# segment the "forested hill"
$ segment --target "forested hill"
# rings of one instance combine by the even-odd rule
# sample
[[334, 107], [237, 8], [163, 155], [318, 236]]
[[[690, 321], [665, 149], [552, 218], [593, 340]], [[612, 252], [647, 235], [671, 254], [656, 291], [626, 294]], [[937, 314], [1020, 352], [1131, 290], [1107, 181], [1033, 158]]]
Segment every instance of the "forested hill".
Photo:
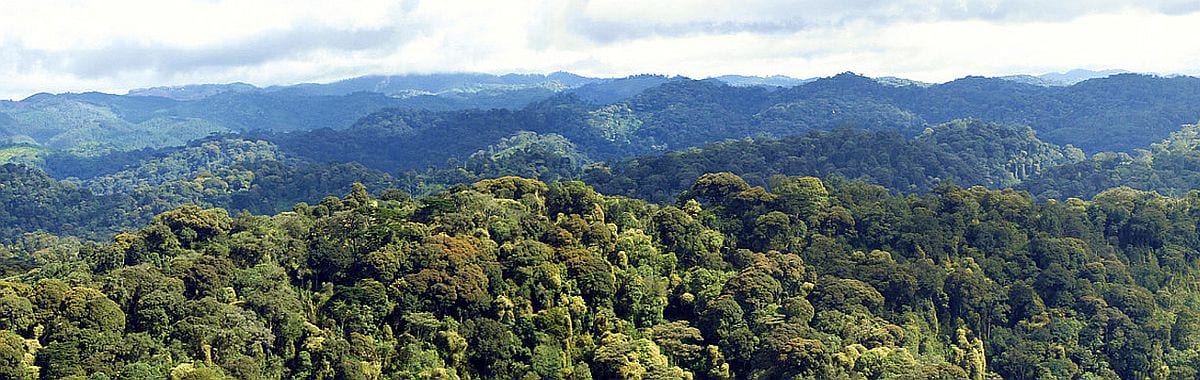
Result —
[[[0, 164], [0, 238], [0, 243], [21, 240], [26, 233], [44, 232], [103, 241], [110, 239], [112, 235], [148, 222], [153, 215], [184, 205], [191, 204], [264, 214], [272, 214], [288, 210], [300, 202], [318, 202], [326, 196], [347, 192], [352, 182], [362, 182], [380, 190], [400, 186], [391, 176], [353, 163], [318, 164], [287, 156], [267, 141], [226, 138], [195, 142], [187, 147], [159, 152], [144, 152], [148, 157], [129, 167], [110, 172], [94, 172], [95, 176], [57, 180], [38, 168], [20, 164]], [[105, 162], [106, 158], [102, 157], [87, 163]]]
[[1020, 192], [944, 186], [921, 196], [894, 196], [881, 187], [856, 183], [825, 183], [813, 177], [783, 177], [768, 191], [725, 172], [700, 177], [680, 207], [601, 195], [579, 182], [546, 183], [513, 177], [482, 181], [418, 200], [373, 198], [358, 184], [348, 194], [272, 216], [230, 215], [224, 210], [187, 206], [159, 214], [143, 227], [100, 245], [40, 235], [0, 248], [8, 277], [0, 283], [0, 377], [161, 379], [284, 378], [532, 378], [611, 379], [918, 378], [922, 379], [1057, 378], [1195, 378], [1200, 342], [1195, 289], [1200, 198], [1167, 198], [1126, 188], [1108, 190], [1091, 201], [1037, 202]]
[[450, 159], [463, 160], [469, 155], [523, 131], [560, 134], [596, 161], [683, 150], [728, 139], [752, 137], [784, 137], [841, 127], [895, 131], [905, 136], [919, 136], [926, 128], [960, 118], [1030, 126], [1042, 140], [1059, 145], [1077, 147], [1088, 153], [1103, 151], [1131, 151], [1165, 139], [1182, 125], [1200, 120], [1200, 79], [1188, 77], [1165, 78], [1131, 74], [1089, 80], [1067, 87], [1043, 87], [1005, 80], [973, 77], [933, 86], [891, 86], [849, 73], [786, 89], [729, 86], [716, 81], [671, 80], [609, 105], [595, 105], [568, 93], [515, 110], [435, 112], [392, 109], [368, 115], [346, 130], [327, 129], [272, 137], [284, 150], [321, 161], [355, 160], [381, 170], [413, 170], [438, 165]]
[[[845, 74], [792, 87], [741, 86], [652, 75], [576, 82], [569, 89], [518, 76], [479, 90], [406, 96], [341, 91], [384, 79], [268, 91], [237, 85], [173, 89], [153, 97], [94, 94], [41, 95], [0, 105], [0, 131], [10, 144], [1, 148], [0, 221], [0, 379], [409, 379], [764, 379], [787, 378], [902, 379], [1193, 379], [1200, 375], [1200, 250], [1200, 126], [1200, 89], [1195, 78], [1121, 75], [1054, 88], [980, 77], [930, 85]], [[458, 109], [453, 103], [502, 106]]]
[[1090, 198], [1108, 189], [1122, 186], [1174, 196], [1183, 196], [1200, 186], [1200, 125], [1187, 125], [1164, 140], [1133, 153], [1103, 152], [1088, 156], [1078, 149], [1044, 143], [1029, 128], [986, 123], [975, 120], [959, 120], [931, 128], [915, 138], [906, 138], [895, 132], [840, 129], [778, 139], [768, 138], [733, 140], [684, 151], [595, 164], [587, 167], [581, 177], [601, 191], [662, 202], [674, 202], [701, 174], [726, 171], [740, 175], [753, 185], [766, 187], [774, 175], [799, 175], [832, 176], [878, 184], [899, 193], [924, 193], [945, 182], [965, 186], [982, 185], [991, 188], [1013, 188], [1029, 192], [1038, 199]]
[[[1029, 125], [1047, 142], [1078, 147], [1087, 152], [1129, 151], [1164, 139], [1180, 125], [1200, 119], [1200, 79], [1123, 74], [1088, 80], [1069, 86], [1039, 86], [998, 78], [969, 77], [942, 84], [922, 85], [843, 74], [786, 88], [763, 86], [730, 86], [716, 79], [699, 81], [648, 75], [618, 79], [583, 78], [565, 75], [536, 77], [372, 77], [341, 83], [268, 89], [247, 88], [243, 85], [197, 86], [152, 90], [122, 96], [94, 93], [50, 95], [41, 93], [19, 102], [0, 102], [0, 143], [27, 144], [91, 155], [119, 151], [175, 146], [216, 133], [260, 131], [305, 131], [323, 128], [342, 130], [360, 120], [381, 120], [381, 114], [367, 116], [385, 107], [443, 111], [441, 118], [467, 125], [490, 122], [491, 114], [470, 109], [504, 109], [531, 116], [502, 125], [506, 138], [519, 130], [561, 134], [587, 150], [591, 146], [603, 156], [625, 156], [680, 150], [726, 139], [756, 136], [786, 136], [843, 126], [871, 129], [895, 129], [908, 136], [920, 133], [925, 127], [960, 118]], [[568, 101], [547, 99], [569, 95], [578, 104], [564, 109], [544, 109], [547, 103], [562, 105]], [[498, 138], [472, 145], [471, 152], [497, 142]], [[444, 142], [435, 134], [422, 144], [436, 145]], [[586, 139], [598, 137], [617, 146], [605, 146]], [[439, 92], [416, 90], [425, 87]]]
[[[920, 133], [923, 127], [961, 118], [975, 118], [987, 121], [1029, 125], [1046, 141], [1060, 145], [1073, 145], [1087, 152], [1132, 150], [1160, 141], [1184, 124], [1200, 120], [1200, 80], [1189, 76], [1168, 78], [1134, 74], [1124, 74], [1084, 81], [1071, 86], [1038, 86], [994, 78], [970, 77], [931, 86], [892, 86], [870, 78], [852, 74], [843, 74], [774, 92], [763, 88], [732, 88], [710, 81], [666, 83], [629, 100], [630, 106], [652, 124], [684, 120], [690, 115], [697, 117], [682, 127], [681, 136], [706, 136], [704, 131], [735, 131], [739, 128], [750, 128], [750, 132], [784, 136], [806, 128], [826, 129], [830, 126], [853, 126], [870, 129], [891, 128], [910, 135]], [[736, 139], [752, 134], [732, 133]]]
[[[351, 181], [364, 182], [381, 191], [390, 188], [415, 195], [427, 194], [459, 184], [507, 175], [519, 175], [550, 181], [582, 179], [602, 192], [673, 204], [703, 173], [730, 172], [740, 175], [752, 185], [770, 187], [774, 177], [804, 175], [847, 179], [881, 185], [896, 193], [922, 194], [944, 184], [1026, 189], [1039, 199], [1089, 198], [1106, 189], [1125, 186], [1179, 197], [1200, 186], [1197, 126], [1189, 126], [1140, 154], [1102, 153], [1088, 157], [1081, 150], [1042, 142], [1029, 127], [988, 123], [977, 120], [958, 120], [929, 128], [915, 137], [906, 137], [895, 131], [840, 128], [790, 137], [731, 140], [684, 151], [599, 163], [564, 135], [523, 131], [507, 137], [497, 132], [499, 142], [470, 153], [472, 146], [444, 145], [439, 150], [390, 136], [397, 134], [418, 135], [406, 124], [380, 129], [357, 129], [374, 137], [354, 141], [375, 144], [364, 148], [344, 143], [344, 152], [359, 152], [353, 156], [330, 156], [314, 160], [313, 148], [307, 158], [290, 153], [269, 141], [228, 137], [197, 141], [183, 148], [117, 153], [90, 159], [61, 154], [48, 155], [40, 165], [63, 181], [50, 178], [35, 168], [14, 166], [0, 215], [6, 222], [0, 241], [12, 241], [25, 232], [44, 230], [56, 233], [102, 239], [115, 232], [148, 221], [152, 214], [190, 203], [260, 214], [285, 211], [298, 202], [316, 203], [329, 194], [343, 192]], [[362, 165], [386, 167], [407, 160], [427, 163], [433, 169], [409, 171], [394, 176]], [[414, 124], [426, 123], [441, 113], [404, 111], [404, 119]], [[493, 119], [517, 123], [520, 113], [493, 111]], [[467, 133], [469, 129], [487, 130], [487, 123], [460, 130], [460, 144], [480, 135]], [[338, 141], [326, 138], [297, 140], [327, 144]], [[393, 155], [371, 156], [371, 151], [390, 151]], [[437, 166], [436, 161], [449, 159], [450, 167]]]
[[1077, 196], [1088, 197], [1112, 187], [1123, 186], [1152, 191], [1167, 195], [1182, 196], [1193, 190], [1200, 189], [1200, 126], [1188, 125], [1165, 140], [1133, 153], [1104, 153], [1093, 155], [1090, 159], [1049, 168], [1019, 187], [1043, 198], [1061, 198], [1065, 196]]
[[190, 140], [202, 138], [214, 133], [243, 132], [254, 130], [290, 131], [323, 128], [346, 128], [362, 117], [381, 108], [405, 106], [444, 110], [484, 107], [521, 107], [530, 101], [552, 95], [550, 91], [530, 97], [518, 92], [499, 94], [478, 94], [462, 100], [432, 96], [395, 98], [376, 93], [357, 93], [337, 96], [327, 95], [316, 96], [281, 93], [250, 93], [226, 92], [195, 100], [181, 101], [157, 97], [123, 96], [90, 93], [86, 94], [41, 95], [19, 102], [0, 102], [0, 138], [0, 142], [37, 144], [45, 147], [89, 154], [183, 145]]
[[215, 133], [257, 131], [290, 131], [349, 127], [358, 119], [382, 108], [395, 107], [442, 111], [474, 109], [517, 109], [562, 93], [571, 93], [598, 105], [619, 101], [654, 86], [677, 79], [645, 74], [626, 78], [586, 78], [564, 73], [549, 75], [513, 75], [453, 74], [361, 77], [329, 84], [310, 84], [265, 88], [242, 84], [165, 87], [131, 91], [127, 96], [98, 93], [38, 94], [21, 101], [0, 101], [0, 144], [29, 144], [86, 155], [184, 145], [189, 141]]
[[[268, 140], [221, 137], [198, 141], [182, 148], [120, 152], [88, 159], [61, 153], [45, 155], [39, 166], [58, 177], [58, 181], [29, 166], [12, 170], [0, 215], [6, 222], [0, 241], [12, 241], [25, 232], [44, 230], [68, 235], [105, 239], [110, 234], [144, 222], [155, 213], [188, 203], [260, 214], [285, 211], [298, 202], [316, 203], [331, 193], [345, 192], [349, 182], [360, 181], [379, 189], [393, 188], [412, 194], [426, 194], [455, 185], [511, 174], [551, 181], [581, 179], [607, 193], [666, 203], [675, 202], [701, 174], [726, 171], [738, 174], [754, 186], [769, 186], [773, 177], [801, 175], [842, 178], [882, 185], [894, 192], [920, 194], [947, 183], [1028, 190], [1039, 199], [1089, 198], [1106, 189], [1122, 186], [1180, 196], [1200, 186], [1200, 161], [1195, 126], [1189, 126], [1138, 154], [1104, 153], [1087, 156], [1078, 149], [1045, 143], [1028, 127], [962, 119], [929, 128], [911, 138], [894, 131], [841, 128], [787, 137], [731, 140], [678, 152], [601, 162], [563, 134], [520, 131], [506, 137], [503, 122], [521, 124], [526, 112], [491, 111], [487, 121], [469, 125], [437, 120], [443, 113], [400, 110], [400, 125], [367, 119], [353, 130], [364, 134], [350, 142], [335, 139], [347, 136], [331, 130], [286, 136], [298, 140], [277, 139], [287, 150]], [[436, 132], [458, 143], [431, 147], [402, 136], [427, 136]], [[372, 167], [407, 167], [414, 169], [392, 175]], [[448, 127], [417, 130], [409, 125], [442, 123]], [[472, 139], [487, 141], [494, 137], [499, 141], [476, 150]], [[341, 142], [341, 150], [325, 152], [318, 148]]]
[[582, 178], [604, 192], [664, 202], [672, 201], [704, 173], [728, 171], [740, 175], [753, 185], [766, 186], [772, 176], [782, 175], [837, 176], [879, 184], [898, 192], [926, 192], [940, 183], [957, 183], [963, 185], [982, 185], [994, 188], [1013, 187], [1030, 178], [1038, 176], [1042, 169], [1082, 161], [1085, 155], [1077, 149], [1063, 148], [1040, 141], [1029, 128], [986, 123], [975, 120], [959, 120], [931, 128], [915, 138], [908, 138], [894, 131], [872, 131], [857, 129], [839, 129], [777, 139], [757, 139], [733, 140], [690, 150], [590, 166]]
[[[923, 127], [911, 128], [915, 125], [933, 125], [960, 118], [976, 118], [992, 122], [1013, 123], [1031, 126], [1046, 141], [1060, 145], [1073, 145], [1087, 152], [1132, 150], [1160, 141], [1183, 125], [1200, 119], [1200, 79], [1189, 77], [1165, 78], [1134, 74], [1124, 74], [1084, 81], [1071, 86], [1052, 87], [1031, 85], [995, 78], [971, 77], [929, 86], [890, 86], [873, 79], [851, 74], [842, 74], [779, 91], [767, 91], [761, 88], [726, 88], [715, 82], [668, 83], [631, 100], [635, 110], [653, 113], [658, 122], [694, 115], [705, 115], [703, 131], [727, 123], [726, 129], [746, 126], [758, 132], [782, 136], [778, 129], [821, 127], [821, 122], [838, 126], [850, 125], [865, 128], [895, 128], [907, 134], [918, 134]], [[713, 112], [717, 115], [737, 115], [718, 118], [707, 117]]]

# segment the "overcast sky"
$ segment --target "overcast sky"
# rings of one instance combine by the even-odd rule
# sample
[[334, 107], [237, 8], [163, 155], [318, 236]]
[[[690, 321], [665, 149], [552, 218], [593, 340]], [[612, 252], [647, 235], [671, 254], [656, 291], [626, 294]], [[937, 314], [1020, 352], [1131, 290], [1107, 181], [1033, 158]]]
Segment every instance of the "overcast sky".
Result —
[[1123, 69], [1142, 72], [1200, 74], [1200, 0], [1105, 1], [1061, 0], [976, 1], [910, 0], [884, 1], [857, 0], [619, 1], [556, 0], [500, 1], [412, 0], [408, 1], [204, 0], [92, 1], [0, 0], [0, 99], [19, 99], [37, 92], [96, 91], [123, 93], [130, 88], [195, 83], [247, 82], [258, 85], [324, 82], [360, 75], [444, 72], [535, 73], [566, 71], [593, 76], [623, 76], [641, 73], [675, 74], [698, 78], [725, 74], [782, 75], [804, 78], [851, 71], [871, 76], [896, 76], [938, 83], [968, 75], [1038, 74], [1073, 69]]

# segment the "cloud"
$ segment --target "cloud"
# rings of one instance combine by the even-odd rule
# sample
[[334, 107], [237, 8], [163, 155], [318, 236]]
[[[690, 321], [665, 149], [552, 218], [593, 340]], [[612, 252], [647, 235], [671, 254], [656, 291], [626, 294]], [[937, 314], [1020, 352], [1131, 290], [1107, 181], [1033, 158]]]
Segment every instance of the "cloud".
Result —
[[150, 43], [131, 40], [115, 41], [101, 48], [51, 52], [33, 51], [28, 54], [35, 57], [51, 70], [60, 70], [84, 77], [109, 77], [125, 72], [147, 71], [168, 73], [189, 72], [211, 68], [235, 67], [259, 65], [279, 60], [303, 58], [314, 51], [326, 50], [343, 52], [372, 51], [388, 51], [402, 44], [405, 36], [395, 28], [386, 28], [375, 30], [345, 30], [325, 28], [307, 28], [298, 26], [292, 29], [272, 32], [221, 45], [197, 47], [180, 47], [156, 42]]
[[519, 0], [502, 2], [457, 0], [364, 0], [333, 3], [315, 0], [209, 0], [113, 1], [48, 0], [36, 2], [0, 2], [0, 78], [0, 98], [20, 98], [39, 91], [122, 91], [129, 88], [192, 83], [243, 81], [263, 85], [328, 81], [359, 75], [467, 71], [499, 73], [569, 71], [598, 76], [620, 76], [641, 73], [681, 74], [696, 77], [725, 74], [824, 76], [848, 70], [874, 75], [895, 75], [940, 82], [969, 74], [996, 75], [1061, 71], [1073, 68], [1119, 68], [1142, 71], [1198, 73], [1200, 48], [1183, 42], [1200, 19], [1200, 2], [1172, 0], [1127, 1], [873, 0], [661, 0], [650, 2], [607, 0]]
[[270, 72], [288, 67], [291, 62], [311, 59], [324, 55], [344, 56], [387, 55], [399, 49], [412, 35], [407, 27], [428, 23], [405, 16], [416, 6], [416, 2], [358, 1], [334, 4], [314, 1], [116, 1], [106, 2], [61, 1], [0, 3], [0, 74], [10, 78], [8, 83], [0, 84], [0, 94], [15, 97], [41, 90], [51, 91], [93, 89], [109, 90], [170, 83], [182, 80], [235, 80], [231, 74], [254, 72], [268, 75], [243, 80], [271, 79], [291, 76], [284, 72]]
[[612, 43], [624, 40], [652, 37], [739, 33], [774, 34], [789, 34], [824, 28], [836, 28], [858, 23], [882, 27], [903, 23], [980, 20], [1007, 23], [1032, 22], [1064, 22], [1088, 15], [1130, 11], [1172, 15], [1200, 12], [1200, 2], [1177, 0], [1145, 1], [1134, 3], [1116, 0], [1072, 1], [1019, 0], [1013, 1], [987, 0], [824, 0], [802, 1], [750, 0], [739, 1], [693, 0], [665, 0], [633, 3], [614, 0], [589, 1], [573, 0], [571, 10], [561, 15], [570, 19], [571, 30], [596, 43]]

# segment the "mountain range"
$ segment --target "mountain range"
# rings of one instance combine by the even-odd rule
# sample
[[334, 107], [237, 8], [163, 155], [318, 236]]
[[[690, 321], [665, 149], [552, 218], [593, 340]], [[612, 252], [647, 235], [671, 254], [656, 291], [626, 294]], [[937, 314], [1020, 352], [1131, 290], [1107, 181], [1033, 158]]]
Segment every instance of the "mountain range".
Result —
[[[371, 113], [384, 108], [405, 108], [444, 111], [475, 109], [518, 109], [568, 93], [590, 104], [609, 105], [631, 99], [646, 91], [688, 79], [647, 74], [622, 78], [589, 78], [563, 72], [545, 75], [440, 74], [416, 76], [368, 76], [331, 83], [260, 88], [243, 83], [149, 88], [118, 95], [98, 93], [37, 94], [20, 101], [0, 101], [0, 142], [93, 155], [109, 152], [183, 145], [188, 141], [210, 135], [256, 131], [286, 132], [327, 128], [344, 130]], [[778, 117], [780, 111], [816, 106], [814, 99], [859, 104], [867, 102], [913, 113], [932, 125], [959, 116], [973, 116], [1032, 125], [1049, 140], [1062, 144], [1073, 144], [1090, 151], [1132, 149], [1161, 139], [1183, 122], [1191, 122], [1196, 117], [1187, 115], [1188, 102], [1188, 77], [1165, 79], [1143, 76], [1102, 78], [1096, 82], [1054, 87], [1015, 85], [1013, 80], [971, 77], [941, 84], [927, 84], [895, 78], [870, 79], [856, 75], [841, 75], [829, 78], [799, 80], [780, 76], [768, 77], [722, 76], [709, 81], [727, 85], [720, 96], [751, 96], [760, 106], [755, 111], [770, 111], [757, 117]], [[1148, 81], [1147, 100], [1141, 116], [1125, 115], [1123, 121], [1103, 117], [1110, 103], [1122, 101], [1102, 86], [1131, 78]], [[1075, 71], [1058, 77], [1079, 79], [1109, 73]], [[977, 105], [965, 115], [958, 115], [954, 101]], [[1111, 126], [1138, 132], [1125, 136], [1104, 131]], [[1083, 119], [1083, 125], [1068, 125], [1067, 120]], [[1144, 114], [1158, 111], [1166, 111], [1160, 116]], [[947, 113], [930, 108], [950, 108]], [[741, 114], [740, 120], [757, 116]], [[649, 100], [654, 91], [640, 98]], [[1071, 112], [1091, 114], [1075, 116]], [[1100, 134], [1079, 139], [1073, 137]], [[751, 110], [728, 110], [743, 113]]]
[[1195, 287], [1200, 271], [1200, 79], [1124, 73], [1066, 83], [1092, 74], [1053, 79], [967, 77], [940, 85], [846, 73], [809, 80], [726, 76], [699, 80], [655, 75], [604, 79], [557, 75], [366, 77], [334, 83], [262, 88], [241, 84], [145, 89], [126, 94], [38, 94], [0, 109], [0, 379], [337, 379], [417, 378], [894, 379], [1191, 379], [1200, 373], [1200, 296]]
[[[339, 93], [360, 85], [381, 88], [381, 76], [336, 84], [263, 89], [241, 84], [230, 85], [227, 92], [211, 86], [138, 91], [140, 95], [80, 94], [40, 95], [0, 105], [0, 130], [11, 142], [0, 150], [0, 158], [34, 169], [11, 170], [12, 175], [41, 175], [17, 183], [44, 184], [11, 194], [18, 199], [77, 191], [95, 208], [76, 212], [122, 213], [133, 224], [175, 205], [194, 203], [262, 213], [282, 212], [298, 201], [315, 202], [355, 181], [422, 194], [491, 177], [517, 174], [550, 181], [584, 179], [608, 193], [668, 202], [704, 172], [734, 171], [752, 184], [765, 185], [773, 175], [838, 176], [880, 184], [899, 192], [926, 192], [943, 183], [1023, 188], [1045, 198], [1088, 197], [1112, 186], [1131, 185], [1168, 194], [1183, 194], [1191, 183], [1190, 155], [1166, 148], [1200, 116], [1200, 78], [1120, 74], [1064, 86], [1040, 86], [997, 78], [969, 77], [942, 84], [925, 84], [846, 73], [787, 87], [752, 85], [653, 75], [598, 80], [563, 74], [540, 76], [425, 77], [405, 80], [442, 93], [403, 97], [374, 92]], [[40, 228], [93, 236], [114, 231], [111, 223], [60, 228], [61, 219], [38, 222]], [[462, 90], [462, 83], [483, 84], [508, 88], [473, 92]], [[120, 218], [94, 214], [81, 220], [112, 221]], [[574, 87], [545, 85], [573, 79]], [[144, 96], [154, 90], [165, 96]]]
[[[371, 75], [351, 78], [328, 83], [306, 83], [291, 85], [279, 85], [262, 88], [241, 82], [226, 84], [201, 84], [144, 88], [130, 90], [124, 95], [165, 97], [177, 100], [195, 100], [225, 92], [291, 92], [309, 95], [326, 95], [339, 96], [359, 92], [371, 92], [401, 97], [455, 93], [471, 93], [491, 90], [496, 91], [535, 88], [542, 88], [560, 91], [597, 83], [609, 82], [622, 78], [599, 78], [582, 76], [566, 72], [556, 72], [549, 74], [509, 74], [499, 75], [476, 73], [449, 73], [418, 75]], [[1036, 75], [1016, 75], [998, 77], [1003, 79], [1049, 86], [1067, 86], [1090, 79], [1102, 78], [1117, 74], [1130, 73], [1125, 70], [1113, 69], [1096, 71], [1083, 69], [1075, 69], [1065, 72]], [[710, 78], [735, 86], [793, 87], [814, 81], [820, 78], [795, 78], [783, 75], [759, 76], [737, 75], [721, 75]], [[893, 77], [879, 77], [880, 82], [930, 85], [923, 82]], [[632, 78], [661, 77], [654, 75], [636, 75]]]

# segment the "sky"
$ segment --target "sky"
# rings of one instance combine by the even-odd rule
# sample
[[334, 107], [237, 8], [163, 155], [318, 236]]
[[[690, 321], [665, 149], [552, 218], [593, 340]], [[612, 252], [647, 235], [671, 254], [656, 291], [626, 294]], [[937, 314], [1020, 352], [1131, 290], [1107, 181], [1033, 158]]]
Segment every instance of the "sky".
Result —
[[617, 1], [561, 0], [408, 0], [402, 1], [214, 0], [80, 1], [60, 0], [0, 0], [0, 99], [20, 99], [38, 92], [123, 92], [135, 88], [181, 84], [245, 82], [260, 86], [331, 81], [369, 74], [413, 74], [442, 72], [543, 73], [566, 71], [589, 76], [616, 77], [647, 73], [701, 78], [728, 74], [821, 77], [849, 71], [870, 76], [894, 76], [930, 82], [943, 82], [969, 75], [992, 76], [1060, 72], [1072, 69], [1116, 69], [1167, 74], [1200, 75], [1200, 42], [1194, 36], [1200, 23], [1200, 0], [1113, 1], [1109, 0], [880, 0], [689, 0]]

